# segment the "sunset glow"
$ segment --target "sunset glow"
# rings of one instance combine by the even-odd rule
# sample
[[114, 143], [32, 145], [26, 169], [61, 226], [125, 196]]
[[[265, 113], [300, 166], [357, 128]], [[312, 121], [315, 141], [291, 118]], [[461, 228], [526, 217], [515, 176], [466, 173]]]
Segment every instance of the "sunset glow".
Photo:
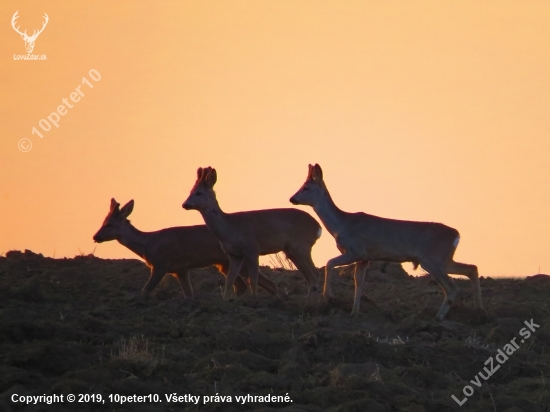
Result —
[[[103, 258], [128, 258], [136, 256], [115, 241], [95, 245], [91, 237], [99, 229], [113, 197], [119, 202], [136, 201], [131, 221], [140, 231], [203, 223], [200, 213], [181, 209], [194, 183], [198, 167], [215, 166], [218, 176], [216, 191], [220, 207], [227, 212], [292, 206], [288, 200], [304, 182], [310, 162], [323, 166], [325, 182], [336, 204], [345, 211], [359, 211], [389, 218], [440, 222], [457, 229], [461, 236], [456, 259], [477, 265], [481, 276], [523, 276], [550, 272], [550, 1], [433, 2], [326, 1], [136, 2], [57, 2], [8, 0], [0, 4], [1, 96], [0, 183], [0, 254], [19, 248], [58, 257], [92, 253]], [[25, 43], [10, 23], [17, 10], [19, 27], [29, 34], [43, 26], [45, 12], [50, 19], [35, 41], [33, 54], [47, 59], [23, 60], [13, 56], [26, 55]], [[312, 250], [316, 267], [339, 254], [332, 237], [326, 230]], [[28, 139], [33, 147], [25, 153], [17, 147], [21, 139]], [[310, 207], [299, 207], [316, 218]]]

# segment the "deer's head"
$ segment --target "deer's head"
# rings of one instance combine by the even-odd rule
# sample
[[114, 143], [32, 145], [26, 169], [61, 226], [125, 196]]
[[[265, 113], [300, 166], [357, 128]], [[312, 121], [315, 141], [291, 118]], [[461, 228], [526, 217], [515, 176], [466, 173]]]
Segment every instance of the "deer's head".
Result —
[[323, 173], [319, 164], [311, 165], [310, 163], [308, 171], [308, 175], [305, 182], [299, 190], [290, 198], [290, 202], [295, 205], [305, 205], [314, 206], [326, 192], [326, 187], [323, 180]]
[[124, 230], [129, 224], [127, 218], [133, 210], [134, 205], [134, 201], [130, 200], [127, 204], [120, 208], [120, 204], [113, 198], [111, 200], [110, 209], [101, 227], [93, 237], [93, 240], [97, 243], [118, 239], [122, 234]]
[[190, 210], [207, 211], [213, 208], [217, 201], [213, 187], [217, 180], [217, 175], [216, 170], [210, 167], [205, 168], [199, 168], [197, 171], [197, 179], [195, 184], [192, 189], [188, 198], [182, 205], [183, 209]]
[[49, 21], [49, 17], [45, 12], [44, 16], [45, 20], [41, 29], [39, 30], [34, 30], [31, 36], [27, 35], [26, 30], [23, 32], [20, 31], [18, 25], [16, 28], [16, 21], [18, 17], [18, 11], [16, 11], [12, 18], [11, 24], [14, 30], [19, 34], [20, 34], [25, 43], [25, 47], [28, 54], [32, 53], [35, 45], [35, 42], [38, 36], [44, 29]]

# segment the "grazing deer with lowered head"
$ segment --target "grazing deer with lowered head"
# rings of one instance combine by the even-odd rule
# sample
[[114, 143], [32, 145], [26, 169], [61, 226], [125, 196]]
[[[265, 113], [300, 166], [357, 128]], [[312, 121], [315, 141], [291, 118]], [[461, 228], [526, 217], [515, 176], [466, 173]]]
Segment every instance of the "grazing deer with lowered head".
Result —
[[233, 283], [243, 263], [249, 266], [250, 283], [254, 294], [257, 290], [257, 277], [259, 265], [259, 256], [276, 253], [283, 251], [305, 278], [311, 292], [316, 292], [318, 288], [318, 273], [311, 259], [311, 249], [321, 233], [321, 228], [317, 221], [308, 214], [302, 211], [294, 209], [274, 209], [250, 211], [234, 213], [225, 213], [220, 208], [213, 187], [217, 180], [216, 170], [209, 167], [205, 169], [199, 168], [197, 172], [197, 180], [186, 201], [182, 204], [183, 208], [189, 210], [194, 209], [200, 212], [208, 228], [219, 239], [223, 249], [230, 259], [230, 267], [226, 280], [225, 297], [229, 297]]
[[[167, 273], [174, 275], [180, 284], [185, 297], [189, 299], [194, 298], [189, 276], [189, 270], [215, 265], [222, 274], [226, 275], [229, 267], [229, 260], [222, 250], [219, 242], [205, 225], [201, 225], [185, 227], [172, 227], [153, 232], [142, 232], [135, 228], [127, 218], [132, 212], [135, 202], [131, 200], [121, 208], [119, 203], [112, 199], [110, 209], [100, 229], [93, 237], [94, 241], [98, 243], [107, 241], [116, 240], [145, 260], [146, 264], [151, 270], [150, 278], [142, 290], [142, 295], [147, 296]], [[276, 285], [270, 280], [260, 274], [259, 284], [272, 295], [277, 293]], [[237, 277], [235, 285], [236, 293], [241, 294], [248, 288], [242, 277]]]
[[329, 260], [326, 264], [324, 294], [327, 298], [332, 298], [331, 279], [333, 268], [355, 263], [355, 295], [352, 314], [359, 313], [362, 285], [370, 261], [376, 260], [394, 262], [413, 262], [416, 267], [420, 264], [437, 282], [444, 289], [445, 299], [437, 315], [438, 320], [443, 319], [456, 295], [457, 288], [448, 273], [468, 276], [473, 287], [474, 301], [476, 307], [482, 309], [481, 294], [477, 266], [455, 262], [453, 256], [460, 237], [458, 231], [439, 223], [409, 221], [388, 219], [362, 213], [348, 213], [341, 210], [334, 203], [323, 180], [322, 168], [317, 164], [315, 166], [309, 165], [309, 171], [306, 181], [297, 193], [289, 199], [291, 203], [312, 206], [326, 228], [334, 237], [342, 255]]

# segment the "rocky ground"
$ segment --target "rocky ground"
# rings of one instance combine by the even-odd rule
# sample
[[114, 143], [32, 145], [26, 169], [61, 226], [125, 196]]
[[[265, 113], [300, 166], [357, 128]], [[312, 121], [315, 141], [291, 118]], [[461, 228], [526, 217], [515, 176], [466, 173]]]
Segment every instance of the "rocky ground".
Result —
[[[196, 297], [194, 302], [184, 301], [176, 281], [167, 275], [147, 302], [136, 297], [148, 278], [148, 269], [139, 260], [105, 260], [89, 256], [55, 260], [28, 252], [10, 252], [0, 259], [0, 411], [87, 410], [136, 411], [242, 411], [246, 410], [323, 411], [460, 411], [537, 412], [550, 411], [550, 277], [541, 274], [524, 280], [483, 278], [481, 284], [486, 314], [473, 310], [471, 289], [467, 280], [455, 279], [461, 291], [445, 322], [438, 322], [433, 318], [443, 299], [441, 288], [425, 277], [410, 277], [392, 265], [372, 271], [365, 285], [360, 316], [350, 317], [354, 286], [350, 271], [343, 270], [334, 283], [336, 302], [329, 304], [321, 298], [305, 300], [306, 287], [300, 273], [262, 267], [262, 272], [278, 283], [280, 298], [261, 291], [257, 299], [248, 294], [229, 302], [221, 299], [222, 278], [213, 268], [196, 271], [191, 275]], [[63, 402], [24, 404], [22, 396], [63, 395]], [[158, 395], [158, 402], [113, 402], [134, 400], [133, 395]], [[519, 350], [510, 345], [506, 361], [498, 352], [515, 337]], [[167, 402], [166, 394], [178, 394], [177, 402]], [[197, 405], [185, 395], [201, 397]], [[76, 394], [76, 402], [67, 402], [67, 395]], [[490, 374], [492, 357], [494, 374]]]

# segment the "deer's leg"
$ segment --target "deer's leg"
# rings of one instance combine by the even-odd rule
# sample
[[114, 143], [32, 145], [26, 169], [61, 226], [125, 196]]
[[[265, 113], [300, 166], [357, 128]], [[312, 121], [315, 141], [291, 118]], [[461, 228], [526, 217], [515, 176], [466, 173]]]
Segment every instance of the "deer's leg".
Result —
[[268, 292], [268, 293], [272, 295], [276, 295], [278, 291], [277, 290], [277, 286], [275, 283], [265, 276], [258, 270], [258, 285]]
[[470, 279], [472, 286], [474, 298], [474, 303], [475, 307], [479, 309], [483, 309], [481, 297], [481, 294], [479, 278], [477, 266], [474, 265], [455, 262], [451, 260], [447, 265], [447, 273], [451, 274], [455, 274], [467, 276]]
[[370, 261], [360, 261], [355, 264], [354, 281], [355, 279], [355, 294], [353, 306], [351, 314], [355, 315], [360, 313], [360, 306], [362, 290], [364, 280], [366, 272], [369, 266]]
[[248, 289], [248, 285], [244, 278], [240, 276], [237, 276], [233, 288], [234, 292], [239, 296], [245, 293]]
[[233, 285], [233, 289], [237, 295], [238, 296], [240, 296], [248, 290], [248, 284], [247, 284], [245, 279], [241, 276], [237, 276], [235, 279], [235, 284]]
[[247, 258], [245, 264], [248, 270], [249, 279], [250, 283], [251, 291], [254, 296], [258, 295], [258, 288], [259, 266], [259, 255], [255, 255], [257, 256]]
[[[248, 290], [248, 269], [246, 265], [243, 265], [241, 271], [240, 275], [235, 279], [234, 290], [236, 294], [240, 296]], [[277, 294], [277, 285], [258, 270], [258, 285], [268, 292], [269, 294], [273, 295]], [[226, 277], [229, 269], [229, 265], [221, 264], [216, 265], [219, 271]]]
[[296, 267], [305, 278], [308, 285], [308, 298], [311, 294], [315, 295], [319, 288], [319, 274], [311, 258], [310, 251], [302, 252], [293, 250], [291, 251], [285, 251], [285, 254], [289, 260], [291, 260]]
[[324, 294], [325, 298], [331, 298], [333, 297], [331, 285], [331, 281], [333, 269], [338, 266], [342, 266], [349, 265], [356, 262], [361, 259], [357, 256], [347, 252], [328, 261], [325, 268], [325, 282], [323, 294]]
[[142, 296], [147, 297], [151, 291], [155, 288], [166, 273], [165, 269], [161, 269], [153, 267], [151, 270], [151, 274], [149, 279], [145, 285], [144, 286], [141, 292]]
[[[272, 281], [261, 273], [262, 272], [258, 269], [257, 273], [258, 275], [258, 285], [268, 292], [269, 294], [273, 295], [277, 294], [277, 285]], [[241, 276], [246, 279], [249, 279], [249, 269], [247, 264], [243, 264], [241, 271]], [[245, 287], [248, 289], [248, 286]]]
[[443, 320], [456, 296], [457, 288], [452, 279], [448, 275], [445, 270], [445, 266], [437, 265], [423, 264], [421, 263], [422, 268], [426, 270], [443, 289], [445, 294], [445, 297], [442, 305], [436, 316], [439, 321]]
[[[233, 288], [235, 293], [239, 296], [246, 292], [248, 286], [245, 280], [247, 278], [247, 274], [244, 276], [237, 276]], [[229, 263], [221, 263], [215, 265], [218, 270], [226, 279], [229, 269]], [[243, 271], [247, 268], [243, 267]]]
[[235, 278], [235, 282], [233, 288], [233, 289], [237, 295], [238, 296], [239, 296], [245, 293], [248, 289], [248, 284], [247, 280], [248, 278], [248, 274], [246, 265], [243, 265], [240, 272], [240, 275]]
[[233, 286], [244, 262], [244, 258], [240, 257], [231, 256], [229, 257], [230, 261], [229, 270], [227, 275], [225, 288], [224, 295], [224, 299], [228, 298], [232, 295], [233, 291]]
[[180, 271], [179, 273], [173, 273], [174, 277], [175, 276], [179, 283], [185, 298], [190, 300], [194, 300], [194, 296], [188, 270], [184, 271]]

